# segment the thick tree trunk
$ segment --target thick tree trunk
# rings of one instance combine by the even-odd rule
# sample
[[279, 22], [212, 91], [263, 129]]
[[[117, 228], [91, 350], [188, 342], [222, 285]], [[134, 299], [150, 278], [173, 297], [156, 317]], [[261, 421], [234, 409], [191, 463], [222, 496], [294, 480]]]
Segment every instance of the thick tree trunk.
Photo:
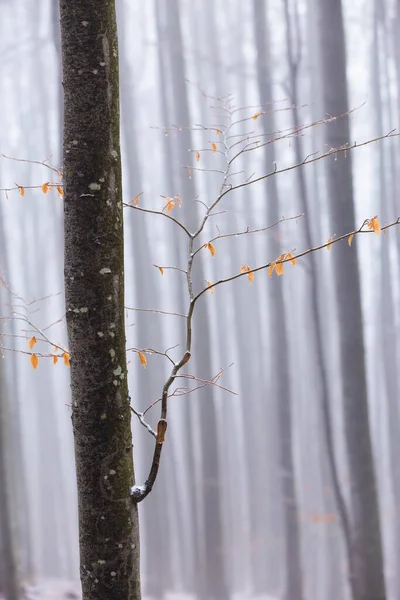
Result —
[[[351, 495], [353, 530], [353, 539], [357, 553], [355, 566], [353, 564], [357, 600], [382, 600], [386, 598], [377, 493], [369, 425], [361, 299], [357, 255], [357, 246], [350, 248], [345, 243], [337, 245], [332, 255], [334, 262], [334, 280], [338, 307], [339, 329], [341, 345], [342, 392], [344, 405], [345, 429], [351, 485]], [[328, 115], [340, 115], [348, 111], [345, 46], [341, 2], [322, 0], [319, 4], [320, 34], [324, 111]], [[339, 235], [355, 228], [351, 163], [351, 156], [339, 153], [336, 157], [326, 161], [326, 169], [332, 231]], [[328, 148], [338, 147], [349, 142], [349, 127], [348, 118], [341, 118], [325, 127], [325, 143]]]
[[84, 600], [140, 600], [138, 510], [131, 502], [130, 489], [134, 482], [130, 405], [127, 384], [127, 371], [125, 349], [123, 223], [121, 169], [119, 134], [118, 44], [114, 0], [60, 0], [64, 91], [64, 163], [63, 168], [65, 192], [65, 279], [67, 323], [71, 358], [71, 382], [79, 506], [81, 578]]

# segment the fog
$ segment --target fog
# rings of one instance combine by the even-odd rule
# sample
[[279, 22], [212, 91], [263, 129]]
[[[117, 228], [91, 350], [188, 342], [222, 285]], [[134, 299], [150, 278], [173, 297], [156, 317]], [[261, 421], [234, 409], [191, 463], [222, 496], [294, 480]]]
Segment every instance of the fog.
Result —
[[[342, 22], [334, 0], [147, 0], [117, 0], [125, 247], [125, 306], [128, 379], [131, 400], [136, 482], [140, 486], [148, 477], [155, 442], [142, 420], [157, 431], [162, 389], [174, 363], [184, 354], [189, 293], [186, 275], [191, 256], [184, 229], [194, 233], [208, 216], [197, 242], [192, 277], [194, 295], [201, 294], [194, 310], [191, 357], [170, 389], [168, 428], [158, 477], [150, 495], [139, 506], [141, 542], [141, 575], [144, 598], [311, 600], [396, 600], [400, 598], [400, 557], [399, 254], [400, 250], [399, 211], [400, 1], [378, 0], [342, 2]], [[24, 587], [20, 598], [80, 598], [78, 512], [68, 362], [61, 356], [68, 351], [64, 296], [62, 157], [63, 96], [58, 1], [0, 0], [0, 542], [0, 599], [13, 572]]]

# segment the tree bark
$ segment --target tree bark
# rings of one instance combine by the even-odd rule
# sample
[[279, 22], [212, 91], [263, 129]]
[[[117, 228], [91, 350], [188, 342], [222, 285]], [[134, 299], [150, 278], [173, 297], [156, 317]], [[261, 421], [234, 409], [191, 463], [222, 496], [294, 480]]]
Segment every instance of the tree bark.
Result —
[[60, 0], [64, 95], [64, 135], [63, 144], [64, 162], [65, 282], [67, 325], [71, 358], [72, 417], [74, 433], [79, 505], [80, 553], [80, 571], [84, 600], [140, 600], [138, 505], [131, 503], [130, 489], [134, 482], [130, 404], [128, 392], [125, 346], [124, 291], [123, 217], [119, 125], [118, 43], [114, 0]]
[[[344, 405], [345, 431], [351, 486], [351, 495], [353, 536], [356, 552], [356, 562], [352, 575], [355, 579], [356, 595], [357, 600], [382, 600], [386, 598], [377, 492], [369, 425], [361, 299], [357, 254], [357, 246], [349, 247], [344, 243], [337, 246], [331, 256], [334, 263], [334, 280], [338, 309], [339, 329], [341, 348], [342, 394]], [[322, 1], [318, 3], [324, 113], [337, 116], [346, 113], [348, 109], [345, 44], [341, 2]], [[332, 231], [338, 236], [355, 228], [351, 157], [340, 152], [336, 157], [326, 161], [326, 170]], [[350, 137], [348, 117], [343, 117], [325, 127], [325, 145], [330, 148], [338, 147], [349, 142]]]

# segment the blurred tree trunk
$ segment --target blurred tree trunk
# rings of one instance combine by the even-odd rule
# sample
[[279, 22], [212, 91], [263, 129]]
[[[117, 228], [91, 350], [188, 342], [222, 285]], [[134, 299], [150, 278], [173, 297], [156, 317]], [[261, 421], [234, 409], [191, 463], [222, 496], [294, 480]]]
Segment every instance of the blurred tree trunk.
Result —
[[[212, 387], [198, 391], [198, 417], [197, 426], [200, 430], [201, 442], [201, 472], [196, 501], [200, 512], [198, 521], [202, 526], [198, 532], [199, 538], [203, 537], [203, 546], [199, 551], [199, 560], [197, 565], [196, 584], [198, 596], [207, 600], [225, 600], [228, 596], [223, 553], [223, 544], [222, 523], [219, 488], [221, 483], [216, 412]], [[177, 125], [185, 127], [190, 126], [189, 104], [185, 78], [185, 69], [179, 6], [178, 0], [170, 0], [166, 15], [169, 62], [174, 110], [174, 121]], [[183, 220], [191, 231], [195, 230], [199, 223], [197, 216], [196, 193], [194, 183], [182, 166], [189, 163], [190, 155], [187, 151], [192, 148], [190, 130], [184, 129], [179, 132], [178, 143], [179, 192], [182, 199]], [[195, 375], [210, 380], [214, 375], [210, 359], [211, 335], [206, 303], [200, 301], [197, 306], [194, 321], [194, 338]], [[194, 283], [195, 289], [202, 289], [205, 279], [201, 254], [195, 267]]]
[[[390, 257], [390, 247], [394, 240], [392, 235], [381, 238], [380, 271], [381, 280], [379, 313], [380, 324], [380, 339], [383, 364], [384, 384], [386, 391], [388, 423], [388, 443], [393, 495], [395, 500], [394, 530], [395, 550], [394, 565], [400, 565], [400, 509], [399, 505], [400, 493], [400, 428], [398, 363], [398, 339], [395, 325], [396, 319], [394, 291], [392, 281], [393, 276]], [[384, 24], [385, 7], [379, 0], [375, 0], [373, 27], [372, 62], [372, 73], [371, 84], [374, 103], [376, 131], [376, 135], [385, 135], [383, 119], [385, 108], [382, 95], [382, 90], [384, 83], [380, 67], [381, 36], [385, 35]], [[392, 187], [396, 185], [386, 167], [389, 162], [387, 154], [392, 150], [385, 148], [384, 144], [379, 144], [379, 171], [378, 194], [380, 201], [380, 218], [385, 221], [391, 220], [397, 217], [396, 207], [391, 207], [391, 198], [394, 191]], [[397, 568], [395, 577], [396, 589], [400, 587], [400, 575]], [[388, 60], [387, 54], [382, 60]]]
[[[378, 502], [369, 425], [361, 299], [356, 245], [350, 248], [345, 242], [337, 245], [332, 253], [334, 264], [334, 279], [338, 310], [341, 355], [342, 387], [345, 422], [345, 433], [350, 476], [353, 535], [356, 557], [352, 566], [357, 600], [382, 600], [386, 599]], [[348, 108], [345, 43], [341, 3], [321, 0], [319, 4], [319, 24], [324, 112], [329, 115], [338, 116], [347, 112]], [[325, 162], [332, 230], [338, 236], [355, 228], [351, 156], [339, 153]], [[324, 127], [326, 148], [337, 148], [350, 141], [348, 117], [343, 117]]]
[[15, 516], [12, 506], [16, 500], [12, 496], [12, 488], [10, 474], [15, 465], [11, 464], [12, 453], [10, 447], [9, 430], [10, 432], [9, 409], [6, 388], [5, 376], [3, 364], [3, 360], [0, 357], [0, 593], [3, 592], [6, 600], [19, 600], [23, 597], [19, 577], [16, 553], [15, 524]]
[[[289, 352], [282, 283], [280, 279], [274, 277], [267, 283], [271, 301], [269, 328], [269, 334], [273, 351], [273, 361], [274, 385], [272, 390], [266, 390], [267, 394], [273, 393], [276, 401], [280, 451], [280, 473], [284, 507], [283, 511], [285, 535], [284, 547], [286, 570], [285, 597], [288, 600], [303, 600], [303, 584], [300, 536], [298, 520], [298, 507], [292, 451], [292, 428], [291, 395], [288, 358]], [[270, 44], [265, 0], [253, 0], [254, 11], [255, 41], [257, 53], [256, 64], [259, 95], [261, 103], [272, 102], [271, 67], [269, 43]], [[266, 184], [266, 205], [267, 223], [272, 224], [280, 219], [278, 190], [275, 177], [269, 177]], [[268, 234], [268, 258], [274, 261], [281, 253], [278, 234], [274, 230]], [[265, 145], [265, 173], [272, 171], [275, 159], [274, 144]], [[272, 107], [270, 115], [263, 115], [265, 131], [275, 132], [275, 121]]]
[[131, 501], [130, 489], [134, 482], [130, 403], [127, 385], [124, 309], [124, 268], [123, 219], [119, 121], [118, 43], [114, 0], [60, 0], [64, 93], [64, 161], [65, 283], [67, 324], [71, 358], [72, 417], [74, 433], [79, 505], [81, 579], [84, 600], [140, 600], [138, 509]]
[[[315, 253], [311, 253], [308, 258], [309, 262], [306, 276], [307, 286], [307, 296], [310, 302], [311, 322], [311, 336], [315, 350], [314, 358], [315, 362], [315, 372], [319, 375], [321, 395], [319, 403], [323, 442], [326, 451], [320, 461], [326, 461], [330, 472], [334, 495], [334, 499], [339, 515], [349, 567], [349, 581], [352, 588], [353, 580], [350, 576], [352, 572], [352, 565], [354, 560], [349, 516], [345, 501], [340, 484], [338, 468], [335, 456], [335, 450], [333, 426], [330, 400], [328, 375], [324, 345], [324, 329], [323, 318], [318, 301], [319, 286], [318, 281], [318, 258]], [[297, 129], [301, 126], [299, 114], [299, 96], [298, 89], [301, 49], [301, 41], [298, 36], [300, 31], [298, 9], [298, 0], [295, 0], [294, 15], [290, 11], [289, 0], [284, 0], [286, 28], [286, 46], [288, 59], [290, 99], [292, 103], [293, 126]], [[310, 215], [314, 213], [307, 190], [305, 168], [298, 168], [296, 172], [299, 188], [299, 200], [301, 211], [306, 216], [304, 220], [304, 227], [306, 247], [311, 248], [313, 244]], [[295, 135], [294, 140], [295, 163], [300, 164], [304, 159], [306, 155], [301, 135]], [[323, 464], [323, 471], [327, 470]]]

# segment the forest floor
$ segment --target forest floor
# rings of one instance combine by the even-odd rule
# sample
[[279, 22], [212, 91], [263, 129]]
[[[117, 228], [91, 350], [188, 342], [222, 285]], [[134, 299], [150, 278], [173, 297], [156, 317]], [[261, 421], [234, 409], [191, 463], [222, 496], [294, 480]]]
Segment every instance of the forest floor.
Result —
[[[46, 580], [33, 586], [26, 586], [23, 600], [81, 600], [80, 582], [57, 580]], [[170, 593], [165, 595], [165, 600], [196, 600], [192, 597], [185, 594], [176, 594]], [[265, 596], [251, 599], [247, 597], [235, 595], [234, 600], [277, 600], [273, 598]], [[0, 593], [0, 600], [4, 600], [4, 596]], [[148, 597], [144, 597], [144, 600], [153, 600]]]

